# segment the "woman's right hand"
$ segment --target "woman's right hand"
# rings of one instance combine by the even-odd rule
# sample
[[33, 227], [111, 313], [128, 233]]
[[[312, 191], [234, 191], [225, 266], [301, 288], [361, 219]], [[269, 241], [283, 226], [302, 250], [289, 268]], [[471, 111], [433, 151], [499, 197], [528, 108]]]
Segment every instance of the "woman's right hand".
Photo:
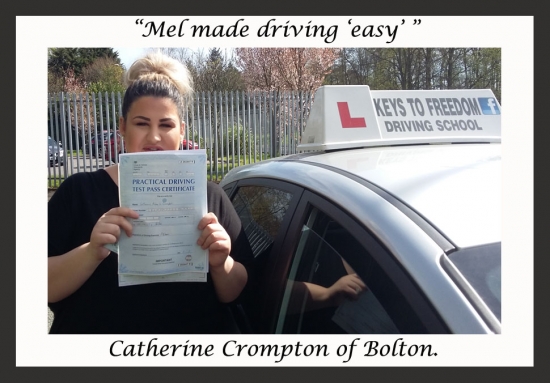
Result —
[[110, 253], [110, 250], [103, 246], [107, 244], [113, 244], [117, 242], [123, 229], [129, 238], [132, 234], [132, 225], [125, 217], [137, 219], [139, 218], [139, 214], [130, 208], [118, 207], [109, 210], [99, 218], [93, 229], [90, 237], [89, 248], [97, 259], [101, 261], [107, 257]]

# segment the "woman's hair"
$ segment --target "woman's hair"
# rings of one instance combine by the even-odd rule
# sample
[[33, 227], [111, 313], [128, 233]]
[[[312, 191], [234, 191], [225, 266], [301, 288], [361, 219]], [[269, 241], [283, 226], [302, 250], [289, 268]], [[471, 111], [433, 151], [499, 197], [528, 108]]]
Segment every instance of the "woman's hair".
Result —
[[146, 55], [146, 56], [135, 61], [127, 71], [125, 76], [125, 80], [127, 87], [124, 96], [122, 108], [122, 115], [126, 120], [128, 111], [134, 101], [143, 96], [164, 97], [169, 98], [176, 104], [180, 120], [183, 121], [185, 109], [192, 101], [193, 91], [193, 83], [190, 74], [185, 65], [174, 59], [159, 52], [154, 52]]

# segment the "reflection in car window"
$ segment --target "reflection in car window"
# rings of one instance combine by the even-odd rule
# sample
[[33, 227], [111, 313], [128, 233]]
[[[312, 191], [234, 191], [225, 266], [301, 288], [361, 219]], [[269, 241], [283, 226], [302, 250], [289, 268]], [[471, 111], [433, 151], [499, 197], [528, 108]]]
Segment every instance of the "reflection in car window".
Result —
[[501, 242], [497, 243], [462, 249], [449, 255], [449, 258], [470, 284], [497, 318], [501, 322]]
[[[340, 225], [325, 214], [314, 207], [303, 227], [301, 236], [290, 271], [277, 326], [277, 333], [308, 333], [312, 334], [363, 333], [378, 333], [382, 334], [399, 333], [397, 328], [370, 288], [364, 274], [355, 271], [345, 258], [352, 254], [355, 259], [368, 257], [367, 251]], [[360, 278], [366, 288], [358, 293], [342, 289], [340, 294], [335, 295], [331, 294], [327, 295], [329, 291], [338, 291], [337, 286], [345, 286], [345, 281], [351, 278]]]
[[280, 227], [285, 213], [288, 207], [293, 194], [272, 188], [260, 186], [244, 186], [239, 188], [232, 201], [235, 208], [240, 217], [255, 257], [271, 245]]

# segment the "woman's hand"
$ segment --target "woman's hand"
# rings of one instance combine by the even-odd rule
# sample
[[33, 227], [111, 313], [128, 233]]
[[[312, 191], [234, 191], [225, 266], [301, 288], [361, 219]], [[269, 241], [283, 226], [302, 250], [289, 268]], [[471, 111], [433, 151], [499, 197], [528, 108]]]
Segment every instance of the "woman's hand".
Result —
[[328, 289], [329, 294], [329, 298], [334, 304], [339, 305], [346, 299], [357, 300], [360, 293], [366, 290], [367, 288], [365, 284], [357, 274], [350, 274], [342, 277], [331, 286]]
[[140, 215], [132, 209], [122, 207], [118, 207], [110, 210], [99, 218], [93, 229], [90, 237], [89, 248], [93, 255], [100, 260], [106, 259], [110, 252], [105, 246], [107, 244], [113, 244], [117, 242], [121, 233], [121, 229], [125, 231], [129, 238], [132, 234], [132, 225], [125, 217], [137, 219]]
[[211, 213], [207, 213], [199, 222], [198, 229], [202, 232], [196, 243], [203, 249], [209, 251], [209, 267], [213, 269], [224, 266], [225, 262], [231, 251], [231, 240], [227, 232], [219, 222], [215, 214]]

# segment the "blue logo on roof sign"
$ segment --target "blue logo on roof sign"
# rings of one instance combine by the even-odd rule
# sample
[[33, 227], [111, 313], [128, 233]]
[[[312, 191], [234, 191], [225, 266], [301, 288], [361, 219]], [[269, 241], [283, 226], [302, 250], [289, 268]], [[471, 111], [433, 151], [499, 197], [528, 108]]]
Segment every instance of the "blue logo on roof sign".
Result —
[[491, 97], [487, 98], [479, 97], [478, 99], [479, 105], [480, 103], [481, 110], [484, 115], [500, 115], [500, 110], [497, 102], [496, 99]]

